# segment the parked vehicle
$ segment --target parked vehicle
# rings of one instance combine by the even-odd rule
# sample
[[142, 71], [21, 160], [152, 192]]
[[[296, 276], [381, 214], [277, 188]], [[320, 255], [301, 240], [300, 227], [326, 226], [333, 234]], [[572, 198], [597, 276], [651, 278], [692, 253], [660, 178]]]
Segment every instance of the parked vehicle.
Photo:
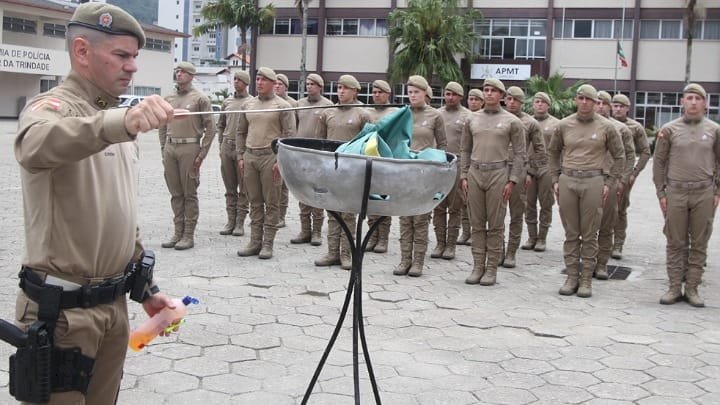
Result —
[[144, 96], [126, 95], [122, 95], [118, 98], [120, 99], [119, 107], [130, 107], [134, 106], [144, 99]]

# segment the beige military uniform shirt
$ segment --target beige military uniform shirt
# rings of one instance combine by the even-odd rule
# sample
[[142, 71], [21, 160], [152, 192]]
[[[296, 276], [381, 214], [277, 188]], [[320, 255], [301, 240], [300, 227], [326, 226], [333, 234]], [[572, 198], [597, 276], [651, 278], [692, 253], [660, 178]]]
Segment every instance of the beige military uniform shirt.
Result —
[[[175, 120], [167, 125], [159, 128], [160, 147], [164, 148], [168, 137], [173, 138], [196, 138], [200, 139], [201, 146], [198, 157], [204, 159], [208, 153], [215, 135], [215, 131], [213, 119], [211, 114], [205, 114], [186, 117], [181, 120]], [[191, 86], [188, 90], [178, 90], [165, 98], [175, 109], [186, 109], [190, 111], [212, 111], [211, 104], [209, 98]]]
[[[298, 119], [297, 132], [297, 137], [312, 138], [320, 138], [320, 117], [324, 110], [319, 108], [317, 109], [308, 109], [295, 111]], [[319, 106], [333, 105], [332, 101], [323, 96], [313, 97], [308, 96], [298, 101], [298, 107]]]
[[25, 254], [23, 264], [78, 283], [121, 275], [127, 264], [142, 251], [137, 229], [138, 160], [139, 150], [134, 138], [126, 131], [124, 121], [126, 109], [114, 108], [118, 101], [72, 71], [63, 84], [31, 99], [19, 117], [18, 132], [14, 147], [15, 156], [20, 165], [25, 224]]
[[[635, 153], [633, 139], [632, 135], [629, 129], [626, 125], [611, 117], [606, 117], [614, 127], [618, 136], [620, 137], [624, 150], [625, 162], [621, 179], [622, 183], [626, 183], [630, 174], [632, 173], [634, 165]], [[612, 162], [612, 158], [608, 152], [603, 167], [604, 173], [609, 173]]]
[[[253, 113], [241, 112], [238, 121], [238, 128], [236, 145], [238, 153], [238, 159], [242, 160], [246, 148], [259, 149], [271, 147], [271, 144], [274, 139], [291, 136], [295, 133], [296, 125], [294, 111], [287, 111]], [[281, 98], [273, 94], [272, 96], [266, 98], [262, 97], [253, 97], [246, 101], [244, 105], [244, 111], [266, 109], [272, 109], [289, 108], [289, 104]]]
[[[362, 129], [366, 123], [370, 123], [371, 119], [366, 108], [358, 107], [344, 107], [338, 103], [339, 108], [330, 108], [325, 110], [319, 117], [321, 138], [346, 142], [352, 140]], [[360, 105], [360, 102], [356, 102], [355, 105]]]
[[682, 182], [701, 182], [716, 178], [715, 193], [720, 195], [716, 170], [720, 162], [720, 125], [704, 117], [700, 119], [691, 120], [681, 117], [666, 124], [658, 133], [655, 149], [653, 169], [653, 180], [659, 198], [665, 197], [666, 180]]
[[447, 141], [447, 146], [446, 151], [459, 156], [462, 134], [465, 124], [471, 113], [471, 111], [463, 106], [453, 109], [447, 109], [447, 106], [443, 106], [438, 110], [443, 118], [445, 129], [445, 134]]
[[538, 123], [541, 129], [544, 143], [546, 147], [546, 156], [547, 154], [547, 147], [550, 143], [551, 138], [554, 132], [554, 127], [560, 120], [553, 116], [548, 114], [543, 115], [534, 115], [533, 117]]
[[447, 141], [445, 133], [445, 125], [441, 113], [430, 105], [426, 105], [420, 108], [411, 107], [411, 111], [413, 116], [413, 128], [412, 139], [410, 149], [416, 151], [421, 151], [427, 148], [435, 148], [445, 150], [447, 147]]
[[461, 144], [461, 178], [466, 179], [471, 163], [482, 163], [509, 162], [511, 158], [509, 148], [511, 144], [513, 149], [512, 164], [509, 180], [517, 184], [522, 178], [524, 182], [523, 173], [526, 160], [525, 130], [522, 121], [514, 115], [502, 109], [495, 111], [484, 109], [471, 115], [464, 128]]
[[550, 159], [549, 165], [553, 183], [557, 183], [561, 170], [561, 161], [562, 167], [574, 170], [602, 170], [604, 161], [608, 152], [613, 160], [605, 179], [605, 185], [612, 187], [617, 179], [621, 178], [624, 166], [624, 149], [620, 138], [611, 123], [606, 119], [595, 113], [588, 118], [581, 118], [575, 113], [563, 119], [556, 125], [554, 134], [548, 148]]
[[375, 107], [371, 108], [367, 108], [371, 118], [371, 122], [376, 123], [381, 119], [387, 115], [398, 110], [398, 107]]
[[637, 176], [645, 167], [650, 157], [649, 143], [643, 125], [632, 119], [626, 117], [624, 120], [618, 120], [629, 127], [633, 138], [635, 152], [638, 157], [636, 164], [633, 159], [634, 168], [632, 172], [634, 176]]
[[[533, 175], [537, 175], [538, 171], [546, 166], [547, 166], [547, 157], [546, 146], [540, 125], [532, 116], [522, 111], [518, 115], [525, 129], [526, 136], [525, 140], [526, 144], [527, 162], [525, 168], [527, 173]], [[525, 178], [524, 173], [521, 178]]]
[[[239, 117], [239, 113], [235, 114], [219, 114], [217, 125], [217, 133], [218, 141], [221, 145], [226, 138], [235, 141]], [[222, 104], [222, 111], [232, 111], [241, 110], [243, 103], [249, 99], [248, 93], [243, 94], [235, 94], [234, 97], [225, 99]]]

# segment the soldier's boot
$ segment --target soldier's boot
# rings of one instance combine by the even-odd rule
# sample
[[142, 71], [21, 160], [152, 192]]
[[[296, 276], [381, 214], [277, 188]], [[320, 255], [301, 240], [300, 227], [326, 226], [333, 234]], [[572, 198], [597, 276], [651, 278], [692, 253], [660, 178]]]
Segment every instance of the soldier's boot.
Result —
[[442, 258], [447, 260], [451, 260], [455, 258], [456, 248], [456, 243], [459, 233], [459, 229], [448, 229], [448, 235], [446, 245], [444, 250], [442, 254]]
[[352, 270], [352, 257], [350, 244], [344, 234], [343, 236], [342, 234], [340, 244], [340, 260], [341, 268], [345, 270]]
[[496, 284], [497, 274], [497, 267], [491, 267], [487, 266], [486, 270], [480, 280], [479, 284], [483, 286], [490, 286]]
[[300, 216], [301, 224], [301, 230], [299, 234], [294, 238], [290, 240], [291, 244], [301, 244], [310, 243], [312, 238], [310, 218]]
[[576, 296], [583, 298], [588, 298], [592, 296], [592, 278], [594, 270], [594, 264], [588, 264], [582, 263], [582, 271], [580, 277], [580, 284], [577, 290]]
[[260, 252], [259, 250], [258, 258], [264, 260], [272, 258], [273, 254], [273, 247], [274, 243], [273, 239], [266, 239], [262, 242], [262, 246]]
[[388, 249], [388, 241], [390, 229], [390, 217], [383, 217], [382, 221], [377, 230], [378, 236], [378, 240], [376, 245], [373, 251], [376, 253], [386, 253]]
[[528, 240], [521, 247], [522, 250], [534, 250], [537, 240], [537, 224], [531, 224], [527, 223], [528, 236]]
[[410, 269], [412, 265], [412, 244], [407, 241], [401, 239], [400, 243], [401, 251], [401, 261], [399, 265], [393, 270], [393, 274], [399, 276], [407, 274]]
[[611, 256], [612, 258], [617, 260], [621, 260], [623, 256], [622, 255], [622, 246], [620, 245], [615, 245], [612, 251]]
[[237, 251], [238, 256], [244, 257], [258, 255], [262, 249], [263, 233], [262, 229], [258, 229], [255, 227], [251, 227], [251, 238], [247, 246]]
[[473, 253], [473, 269], [470, 275], [466, 278], [465, 283], [473, 285], [479, 283], [485, 272], [485, 268], [486, 254], [481, 254]]
[[458, 245], [469, 245], [471, 236], [471, 229], [470, 225], [469, 218], [463, 217], [461, 222], [462, 232], [461, 236], [459, 238], [456, 243]]
[[319, 267], [323, 267], [335, 265], [340, 265], [340, 238], [328, 238], [328, 252], [324, 256], [319, 259], [315, 260], [314, 264]]
[[446, 245], [447, 236], [445, 227], [439, 227], [435, 229], [436, 243], [435, 247], [432, 251], [430, 255], [431, 258], [441, 258]]
[[244, 236], [245, 233], [244, 226], [246, 215], [245, 213], [238, 213], [236, 217], [235, 224], [235, 226], [232, 232], [232, 236]]
[[607, 268], [607, 264], [603, 263], [597, 263], [595, 269], [594, 273], [595, 277], [599, 280], [608, 280], [609, 276]]
[[503, 267], [508, 268], [512, 268], [516, 267], [516, 252], [517, 248], [514, 246], [508, 246], [502, 265]]
[[196, 223], [186, 223], [184, 227], [184, 231], [181, 239], [175, 244], [174, 249], [177, 250], [186, 250], [190, 249], [194, 247], [194, 234]]
[[536, 242], [535, 241], [534, 251], [538, 252], [542, 252], [546, 250], [546, 239], [548, 231], [548, 227], [542, 226], [540, 226]]
[[671, 282], [668, 290], [660, 299], [660, 304], [665, 305], [671, 305], [682, 300], [683, 296], [682, 291], [682, 284], [679, 282]]
[[566, 296], [574, 295], [577, 291], [579, 287], [579, 270], [578, 268], [579, 264], [575, 264], [567, 267], [566, 270], [566, 274], [567, 276], [564, 285], [560, 289], [558, 294]]
[[232, 234], [234, 229], [235, 229], [236, 220], [236, 216], [234, 210], [231, 213], [229, 209], [228, 211], [227, 218], [228, 216], [227, 222], [219, 233], [221, 235], [230, 235]]
[[419, 249], [415, 249], [411, 266], [408, 272], [408, 276], [413, 277], [420, 277], [423, 272], [425, 256], [427, 248], [423, 248]]
[[179, 221], [174, 224], [174, 233], [172, 237], [167, 241], [162, 243], [161, 246], [163, 248], [174, 248], [177, 243], [182, 237], [184, 233], [184, 221]]
[[365, 251], [374, 251], [374, 250], [377, 245], [379, 237], [379, 231], [380, 233], [379, 225], [372, 234], [365, 248]]
[[[279, 209], [278, 221], [277, 228], [282, 228], [286, 226], [285, 220], [288, 207], [287, 205], [280, 204]], [[284, 183], [283, 186], [284, 188]]]
[[492, 250], [487, 253], [487, 259], [486, 270], [480, 281], [480, 285], [485, 286], [490, 286], [495, 284], [497, 280], [497, 270], [500, 263], [504, 257], [504, 253], [502, 249], [498, 251]]
[[704, 300], [700, 297], [697, 289], [697, 285], [686, 282], [685, 289], [685, 298], [688, 304], [694, 307], [704, 307], [705, 305]]
[[322, 230], [324, 218], [312, 218], [312, 224], [311, 239], [310, 244], [313, 246], [318, 246], [322, 245]]

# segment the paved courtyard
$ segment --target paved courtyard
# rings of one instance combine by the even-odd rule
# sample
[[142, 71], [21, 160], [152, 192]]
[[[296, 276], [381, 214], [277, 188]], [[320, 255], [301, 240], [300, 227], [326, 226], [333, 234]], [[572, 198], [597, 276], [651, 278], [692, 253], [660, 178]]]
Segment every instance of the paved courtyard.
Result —
[[[395, 277], [390, 272], [399, 261], [398, 220], [394, 219], [389, 254], [365, 256], [363, 281], [364, 325], [382, 402], [389, 405], [538, 404], [580, 403], [585, 404], [720, 404], [720, 282], [717, 235], [712, 238], [705, 279], [700, 291], [708, 307], [696, 310], [685, 303], [662, 307], [657, 301], [667, 288], [662, 220], [650, 179], [651, 161], [633, 190], [628, 241], [623, 260], [610, 262], [633, 268], [628, 280], [593, 281], [593, 298], [562, 297], [556, 293], [562, 282], [562, 230], [556, 208], [546, 253], [519, 251], [517, 268], [499, 270], [498, 284], [489, 288], [463, 284], [473, 265], [469, 247], [459, 246], [456, 260], [428, 259], [422, 278]], [[172, 230], [169, 196], [164, 183], [157, 133], [141, 134], [140, 225], [146, 247], [157, 252], [156, 278], [162, 290], [172, 296], [192, 295], [199, 298], [179, 333], [159, 339], [140, 353], [128, 352], [119, 404], [299, 404], [335, 325], [344, 298], [349, 272], [336, 268], [316, 268], [312, 262], [327, 248], [288, 243], [299, 229], [297, 204], [292, 198], [287, 227], [278, 231], [273, 259], [239, 258], [235, 252], [250, 238], [218, 235], [225, 220], [223, 189], [216, 143], [202, 168], [200, 191], [201, 214], [193, 250], [180, 252], [159, 247]], [[19, 265], [23, 254], [22, 196], [13, 147], [16, 121], [0, 121], [0, 257], [2, 318], [12, 320]], [[353, 404], [352, 335], [348, 318], [308, 404]], [[14, 403], [8, 392], [7, 360], [0, 360], [0, 403]], [[362, 404], [374, 403], [365, 367], [360, 364]], [[146, 318], [139, 305], [131, 303], [131, 325], [137, 325]], [[0, 357], [5, 358], [13, 351], [8, 344], [0, 344]]]

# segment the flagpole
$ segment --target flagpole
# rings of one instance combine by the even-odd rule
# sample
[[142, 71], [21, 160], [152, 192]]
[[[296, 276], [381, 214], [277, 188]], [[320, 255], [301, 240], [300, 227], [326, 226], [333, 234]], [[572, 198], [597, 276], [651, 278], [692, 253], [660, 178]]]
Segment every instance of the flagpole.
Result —
[[621, 43], [620, 41], [624, 39], [624, 34], [625, 12], [626, 0], [623, 0], [623, 4], [621, 21], [620, 38], [617, 39], [615, 53], [615, 66], [614, 89], [614, 94], [617, 94], [618, 90], [617, 89], [618, 63], [619, 57], [619, 51], [621, 48]]

